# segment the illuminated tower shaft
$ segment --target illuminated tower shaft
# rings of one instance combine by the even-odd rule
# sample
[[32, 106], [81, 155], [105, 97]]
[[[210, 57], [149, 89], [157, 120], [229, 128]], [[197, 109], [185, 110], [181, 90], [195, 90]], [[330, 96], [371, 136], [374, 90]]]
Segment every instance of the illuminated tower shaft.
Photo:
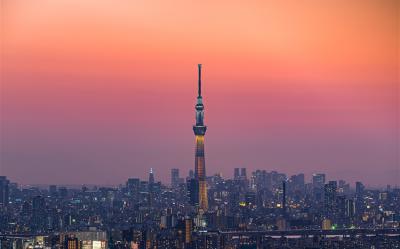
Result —
[[196, 140], [195, 159], [195, 179], [198, 186], [198, 201], [199, 207], [205, 211], [208, 209], [207, 187], [206, 180], [205, 162], [204, 151], [204, 137], [207, 127], [203, 124], [204, 114], [204, 107], [201, 94], [201, 64], [198, 64], [198, 93], [197, 102], [195, 107], [196, 113], [196, 125], [193, 126], [193, 128]]

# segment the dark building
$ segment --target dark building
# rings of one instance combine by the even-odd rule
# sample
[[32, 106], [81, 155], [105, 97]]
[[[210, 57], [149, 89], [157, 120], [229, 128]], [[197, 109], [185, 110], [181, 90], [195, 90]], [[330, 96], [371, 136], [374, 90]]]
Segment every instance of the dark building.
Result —
[[345, 213], [346, 217], [350, 218], [354, 218], [356, 210], [356, 208], [354, 200], [350, 199], [348, 199], [346, 200], [345, 209]]
[[319, 202], [323, 201], [324, 188], [325, 182], [325, 174], [313, 174], [312, 178], [312, 182], [314, 199]]
[[9, 180], [4, 176], [0, 176], [0, 206], [7, 206], [9, 201]]
[[286, 182], [284, 181], [282, 181], [282, 213], [285, 218], [286, 215]]
[[178, 187], [178, 186], [180, 182], [179, 173], [179, 169], [175, 168], [171, 169], [171, 187], [175, 188]]
[[148, 180], [150, 186], [151, 183], [152, 184], [156, 183], [155, 182], [155, 179], [153, 170], [151, 167], [149, 174], [149, 182]]
[[356, 184], [356, 196], [358, 197], [362, 197], [365, 188], [362, 182], [357, 181]]
[[57, 186], [55, 185], [50, 185], [49, 188], [49, 193], [51, 197], [57, 197], [58, 195], [57, 190]]
[[132, 194], [136, 192], [137, 191], [138, 193], [140, 186], [140, 179], [138, 178], [129, 178], [127, 182], [126, 181], [126, 185], [128, 193]]
[[190, 170], [189, 171], [188, 177], [191, 178], [189, 179], [194, 178], [194, 172], [192, 169]]
[[32, 203], [32, 226], [35, 231], [44, 231], [46, 228], [47, 215], [46, 204], [45, 198], [42, 196], [37, 196], [33, 198]]
[[234, 168], [234, 180], [238, 180], [240, 177], [240, 169], [238, 168]]
[[199, 193], [199, 185], [197, 179], [192, 178], [187, 181], [187, 186], [189, 198], [189, 201], [191, 205], [195, 206], [199, 204], [199, 197], [198, 199]]
[[324, 191], [324, 200], [325, 216], [327, 217], [332, 218], [337, 214], [336, 205], [336, 200], [337, 182], [335, 181], [329, 181], [329, 183], [327, 184], [325, 184]]
[[246, 168], [241, 168], [241, 173], [240, 177], [245, 180], [247, 179], [247, 177]]

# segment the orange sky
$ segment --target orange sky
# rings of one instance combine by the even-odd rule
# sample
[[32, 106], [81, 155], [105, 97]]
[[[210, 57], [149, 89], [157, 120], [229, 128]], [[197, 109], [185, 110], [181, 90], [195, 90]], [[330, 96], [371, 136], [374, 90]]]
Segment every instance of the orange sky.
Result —
[[[179, 167], [185, 172], [193, 166], [191, 125], [194, 117], [196, 63], [204, 63], [206, 123], [210, 126], [206, 139], [207, 166], [211, 168], [209, 174], [220, 171], [229, 176], [233, 168], [239, 166], [280, 170], [288, 173], [324, 171], [336, 178], [341, 177], [348, 168], [353, 169], [345, 178], [352, 181], [358, 178], [374, 185], [398, 182], [399, 173], [398, 144], [399, 0], [304, 1], [237, 1], [193, 1], [63, 0], [1, 0], [1, 50], [2, 158], [0, 172], [22, 182], [45, 182], [50, 180], [38, 173], [54, 167], [68, 176], [69, 169], [82, 169], [82, 165], [92, 164], [75, 181], [82, 182], [96, 168], [105, 174], [97, 175], [93, 182], [106, 183], [122, 182], [127, 174], [145, 176], [151, 166], [166, 180], [170, 168]], [[104, 176], [110, 171], [108, 162], [115, 163], [118, 170], [115, 176]], [[157, 144], [162, 141], [170, 143], [170, 151]], [[144, 153], [145, 149], [152, 150], [158, 159]], [[30, 178], [21, 174], [27, 169], [32, 170]], [[324, 148], [316, 158], [314, 150]], [[68, 181], [59, 175], [54, 181]], [[59, 150], [54, 149], [54, 143], [61, 146]], [[136, 146], [129, 138], [136, 138]]]

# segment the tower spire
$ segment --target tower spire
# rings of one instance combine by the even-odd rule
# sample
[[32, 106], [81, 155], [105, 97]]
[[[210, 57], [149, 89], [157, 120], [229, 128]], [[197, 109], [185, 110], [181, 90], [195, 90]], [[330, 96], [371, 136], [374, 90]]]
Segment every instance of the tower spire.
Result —
[[198, 96], [201, 96], [201, 70], [202, 64], [198, 64]]

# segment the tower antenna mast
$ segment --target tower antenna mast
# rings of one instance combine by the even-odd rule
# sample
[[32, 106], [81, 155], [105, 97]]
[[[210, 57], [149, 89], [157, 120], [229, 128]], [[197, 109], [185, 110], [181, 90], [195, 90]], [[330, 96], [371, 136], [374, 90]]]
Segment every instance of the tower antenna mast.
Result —
[[201, 72], [202, 64], [198, 64], [198, 96], [201, 96]]

